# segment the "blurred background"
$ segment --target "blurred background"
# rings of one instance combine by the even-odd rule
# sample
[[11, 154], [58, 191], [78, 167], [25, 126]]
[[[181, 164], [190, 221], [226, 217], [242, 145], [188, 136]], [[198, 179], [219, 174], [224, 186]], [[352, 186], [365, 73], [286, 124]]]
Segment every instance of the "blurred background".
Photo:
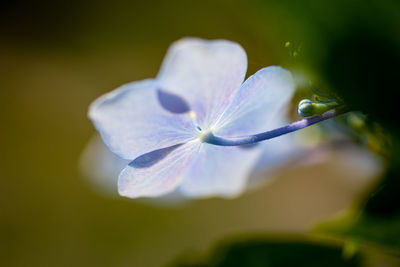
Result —
[[[105, 1], [46, 0], [36, 1], [16, 1], [4, 2], [0, 8], [0, 117], [1, 121], [0, 200], [0, 266], [159, 266], [203, 259], [204, 254], [213, 254], [213, 247], [222, 240], [244, 240], [255, 237], [269, 243], [266, 250], [275, 251], [275, 241], [283, 237], [289, 245], [294, 239], [297, 245], [310, 238], [326, 236], [333, 240], [335, 264], [368, 265], [397, 266], [400, 246], [399, 179], [399, 121], [395, 94], [398, 88], [400, 28], [398, 1], [234, 1], [129, 1], [125, 0]], [[248, 192], [239, 198], [230, 200], [216, 198], [165, 207], [141, 201], [135, 201], [100, 192], [79, 168], [81, 156], [95, 132], [86, 114], [89, 105], [94, 99], [126, 82], [154, 77], [171, 42], [186, 36], [192, 36], [210, 39], [227, 39], [240, 43], [247, 52], [249, 63], [248, 76], [264, 66], [279, 65], [309, 76], [314, 86], [331, 91], [348, 105], [367, 114], [363, 119], [346, 118], [335, 123], [333, 132], [330, 124], [304, 130], [299, 136], [314, 147], [301, 158], [265, 174], [268, 184]], [[291, 255], [295, 247], [280, 245], [277, 254]], [[311, 94], [306, 83], [295, 99]], [[335, 145], [336, 136], [345, 136], [345, 145]], [[259, 265], [242, 262], [242, 266], [266, 266], [261, 258]], [[353, 259], [358, 252], [366, 260]], [[303, 254], [309, 260], [321, 252], [313, 255]], [[315, 227], [333, 219], [327, 226]], [[293, 111], [292, 120], [298, 119]]]

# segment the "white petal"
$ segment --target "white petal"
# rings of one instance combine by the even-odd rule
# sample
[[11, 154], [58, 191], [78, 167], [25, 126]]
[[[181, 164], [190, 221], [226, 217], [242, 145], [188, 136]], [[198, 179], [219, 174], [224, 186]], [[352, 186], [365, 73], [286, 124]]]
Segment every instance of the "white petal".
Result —
[[99, 98], [90, 106], [89, 115], [95, 126], [100, 133], [104, 141], [111, 150], [123, 158], [131, 160], [142, 154], [152, 151], [156, 149], [170, 146], [193, 139], [195, 131], [194, 125], [192, 119], [186, 114], [176, 114], [169, 111], [162, 107], [158, 99], [159, 85], [153, 80], [145, 80], [127, 84]]
[[186, 38], [174, 43], [169, 49], [157, 78], [161, 85], [163, 90], [176, 94], [184, 98], [189, 104], [196, 117], [197, 124], [205, 129], [209, 128], [219, 118], [242, 83], [244, 79], [247, 67], [247, 59], [246, 54], [242, 47], [236, 43], [224, 40], [207, 41], [202, 39]]
[[190, 169], [186, 174], [179, 189], [183, 194], [192, 197], [206, 197], [215, 196], [234, 197], [241, 193], [245, 187], [251, 171], [257, 160], [261, 150], [256, 148], [228, 147], [217, 146], [206, 144], [202, 144], [198, 153], [196, 159]]
[[143, 197], [157, 197], [172, 192], [180, 183], [185, 173], [190, 167], [196, 157], [196, 151], [199, 147], [200, 143], [196, 141], [192, 141], [181, 145], [177, 145], [167, 148], [157, 150], [141, 156], [132, 161], [120, 174], [118, 182], [118, 188], [120, 195], [132, 198]]
[[214, 130], [214, 134], [224, 137], [234, 137], [260, 133], [270, 130], [274, 127], [284, 125], [277, 125], [281, 120], [282, 116], [286, 115], [287, 107], [295, 89], [295, 86], [291, 74], [282, 68], [278, 67], [267, 67], [259, 71], [245, 81], [227, 109], [222, 116]]

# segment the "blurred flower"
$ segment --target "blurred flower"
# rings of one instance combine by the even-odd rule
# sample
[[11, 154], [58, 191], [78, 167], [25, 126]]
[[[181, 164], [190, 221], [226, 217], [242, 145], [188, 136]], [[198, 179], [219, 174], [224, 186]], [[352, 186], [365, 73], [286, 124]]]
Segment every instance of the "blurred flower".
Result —
[[223, 147], [207, 144], [202, 141], [210, 132], [222, 137], [234, 137], [259, 133], [270, 129], [283, 121], [285, 108], [292, 96], [295, 87], [290, 73], [279, 67], [263, 68], [244, 82], [247, 66], [247, 56], [239, 44], [223, 40], [209, 41], [191, 38], [181, 40], [173, 44], [167, 54], [157, 78], [129, 83], [97, 99], [90, 107], [89, 116], [109, 149], [122, 158], [131, 161], [119, 174], [118, 189], [121, 195], [133, 198], [146, 196], [151, 197], [161, 196], [177, 190], [185, 196], [196, 197], [206, 197], [216, 195], [230, 197], [238, 195], [245, 188], [247, 177], [262, 157], [265, 144], [248, 147]]

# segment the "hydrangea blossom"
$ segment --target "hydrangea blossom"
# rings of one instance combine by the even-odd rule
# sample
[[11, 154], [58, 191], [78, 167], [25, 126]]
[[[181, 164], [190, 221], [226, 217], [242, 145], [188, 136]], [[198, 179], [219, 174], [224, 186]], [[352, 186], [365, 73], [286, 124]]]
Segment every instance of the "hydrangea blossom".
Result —
[[279, 67], [269, 67], [262, 69], [244, 81], [247, 68], [247, 59], [246, 54], [240, 45], [226, 40], [209, 41], [192, 38], [187, 38], [176, 42], [169, 49], [160, 71], [156, 78], [126, 84], [94, 101], [89, 109], [89, 116], [109, 149], [122, 158], [131, 161], [119, 175], [118, 188], [120, 194], [131, 198], [142, 197], [155, 197], [167, 194], [177, 189], [184, 195], [194, 197], [205, 197], [215, 195], [228, 196], [236, 196], [244, 189], [247, 178], [263, 153], [263, 144], [251, 148], [239, 146], [217, 146], [206, 142], [211, 135], [229, 138], [255, 134], [266, 131], [276, 126], [273, 122], [282, 121], [283, 114], [282, 110], [291, 98], [295, 88], [293, 80], [289, 72]]

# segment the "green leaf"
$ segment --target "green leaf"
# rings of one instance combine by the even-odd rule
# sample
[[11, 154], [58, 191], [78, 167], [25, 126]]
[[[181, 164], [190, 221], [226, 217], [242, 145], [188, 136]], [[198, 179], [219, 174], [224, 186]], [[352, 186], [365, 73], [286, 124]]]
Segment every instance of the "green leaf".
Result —
[[360, 266], [362, 258], [360, 254], [356, 251], [349, 255], [343, 254], [342, 246], [335, 244], [328, 245], [324, 243], [320, 243], [308, 240], [299, 240], [297, 238], [288, 240], [276, 239], [259, 239], [247, 240], [230, 244], [225, 244], [221, 245], [213, 252], [211, 257], [204, 262], [184, 260], [180, 260], [172, 266], [184, 266], [189, 267], [193, 266], [204, 267], [222, 267], [226, 266], [232, 267], [237, 266], [256, 267], [279, 266], [316, 267], [322, 266], [327, 267], [340, 266], [344, 267], [349, 266]]

